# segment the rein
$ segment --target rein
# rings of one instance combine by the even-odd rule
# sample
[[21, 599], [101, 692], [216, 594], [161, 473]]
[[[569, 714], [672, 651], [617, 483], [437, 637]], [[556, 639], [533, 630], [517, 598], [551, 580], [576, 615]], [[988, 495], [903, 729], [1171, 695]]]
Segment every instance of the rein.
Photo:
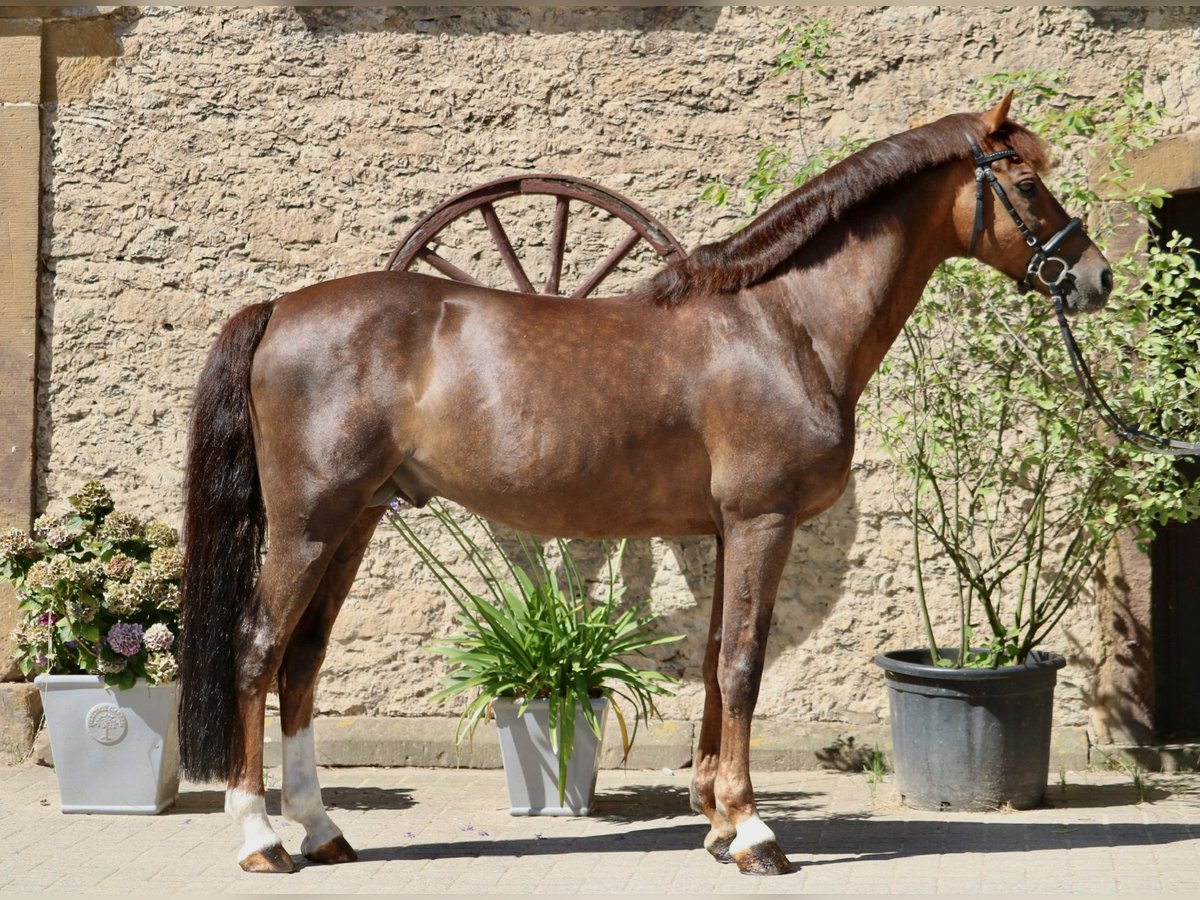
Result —
[[[1126, 423], [1104, 398], [1097, 385], [1069, 326], [1065, 311], [1066, 290], [1071, 280], [1068, 263], [1053, 254], [1069, 236], [1083, 227], [1081, 219], [1073, 217], [1047, 241], [1041, 242], [1021, 218], [991, 168], [992, 164], [1001, 159], [1019, 156], [1014, 150], [1004, 149], [985, 154], [973, 139], [969, 139], [974, 158], [976, 187], [976, 206], [974, 224], [968, 253], [973, 256], [979, 235], [983, 229], [983, 205], [985, 181], [989, 184], [1033, 252], [1024, 275], [1018, 286], [1023, 291], [1033, 290], [1033, 278], [1042, 282], [1050, 292], [1061, 336], [1081, 391], [1100, 419], [1114, 431], [1119, 438], [1145, 451], [1169, 455], [1188, 456], [1200, 455], [1200, 443], [1186, 442], [1154, 435]], [[1046, 273], [1047, 266], [1058, 266], [1057, 272]]]

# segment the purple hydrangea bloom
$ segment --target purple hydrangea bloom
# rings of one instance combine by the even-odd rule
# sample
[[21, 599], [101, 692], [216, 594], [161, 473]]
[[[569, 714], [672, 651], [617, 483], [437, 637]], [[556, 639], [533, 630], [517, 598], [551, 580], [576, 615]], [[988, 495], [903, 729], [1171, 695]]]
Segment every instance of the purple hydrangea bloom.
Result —
[[138, 653], [142, 646], [143, 628], [140, 624], [118, 622], [112, 626], [106, 638], [108, 645], [116, 652], [126, 657], [131, 657]]

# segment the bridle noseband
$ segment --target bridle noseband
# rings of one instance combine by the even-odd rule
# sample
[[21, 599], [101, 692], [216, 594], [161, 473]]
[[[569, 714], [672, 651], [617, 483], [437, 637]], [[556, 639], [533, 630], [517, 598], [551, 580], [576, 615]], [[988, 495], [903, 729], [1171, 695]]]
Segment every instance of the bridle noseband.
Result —
[[[974, 256], [976, 245], [984, 226], [984, 183], [986, 178], [997, 198], [1007, 211], [1026, 242], [1033, 252], [1028, 263], [1025, 275], [1018, 285], [1022, 291], [1032, 290], [1034, 277], [1042, 282], [1057, 299], [1063, 297], [1071, 278], [1068, 263], [1053, 254], [1074, 232], [1083, 230], [1082, 219], [1073, 217], [1047, 241], [1042, 242], [1023, 221], [991, 168], [992, 164], [1001, 159], [1019, 157], [1018, 153], [1011, 149], [1003, 149], [985, 154], [974, 139], [968, 138], [974, 159], [976, 188], [976, 203], [974, 223], [968, 254]], [[1058, 265], [1057, 274], [1047, 274], [1046, 267]]]
[[[1087, 400], [1101, 418], [1119, 437], [1143, 450], [1170, 455], [1200, 456], [1200, 443], [1185, 442], [1154, 435], [1126, 423], [1115, 411], [1102, 395], [1071, 331], [1065, 313], [1066, 290], [1073, 280], [1066, 262], [1053, 254], [1074, 232], [1084, 230], [1081, 218], [1074, 217], [1045, 242], [1041, 241], [1023, 221], [990, 166], [1000, 159], [1019, 157], [1013, 149], [1003, 149], [985, 154], [975, 140], [968, 137], [975, 165], [976, 203], [974, 223], [968, 254], [974, 256], [976, 245], [984, 226], [984, 180], [990, 184], [997, 198], [1007, 211], [1032, 252], [1025, 274], [1017, 286], [1024, 292], [1032, 290], [1034, 277], [1043, 283], [1050, 292], [1060, 331], [1078, 383]], [[1048, 276], [1046, 266], [1058, 265], [1058, 273]]]

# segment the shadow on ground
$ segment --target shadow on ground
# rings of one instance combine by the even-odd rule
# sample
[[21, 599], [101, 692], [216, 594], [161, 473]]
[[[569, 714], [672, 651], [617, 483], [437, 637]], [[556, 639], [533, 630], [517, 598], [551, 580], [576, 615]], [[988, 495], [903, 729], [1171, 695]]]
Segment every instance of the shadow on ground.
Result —
[[[322, 795], [326, 808], [330, 810], [406, 810], [416, 805], [411, 790], [399, 788], [353, 787], [334, 787], [322, 787]], [[166, 811], [163, 815], [181, 815], [201, 813], [223, 812], [225, 794], [223, 790], [188, 790], [180, 793], [175, 804]], [[269, 815], [280, 815], [280, 790], [268, 789], [266, 793], [266, 806]]]
[[[1155, 846], [1200, 839], [1200, 824], [1092, 823], [966, 822], [956, 819], [928, 821], [900, 821], [834, 816], [822, 819], [771, 822], [780, 843], [794, 864], [800, 867], [963, 853], [993, 853], [1123, 846]], [[419, 860], [441, 858], [512, 857], [590, 853], [626, 853], [700, 850], [708, 825], [698, 822], [630, 830], [613, 834], [511, 839], [472, 839], [450, 843], [411, 843], [400, 846], [359, 848], [360, 859], [367, 861]]]
[[[691, 818], [698, 822], [703, 821], [690, 807], [688, 787], [682, 786], [642, 785], [629, 785], [620, 788], [608, 787], [597, 794], [594, 818], [601, 821], [624, 824], [634, 824], [651, 819]], [[763, 814], [773, 817], [793, 815], [800, 812], [810, 812], [820, 809], [821, 793], [798, 791], [759, 790], [755, 792], [756, 800]]]

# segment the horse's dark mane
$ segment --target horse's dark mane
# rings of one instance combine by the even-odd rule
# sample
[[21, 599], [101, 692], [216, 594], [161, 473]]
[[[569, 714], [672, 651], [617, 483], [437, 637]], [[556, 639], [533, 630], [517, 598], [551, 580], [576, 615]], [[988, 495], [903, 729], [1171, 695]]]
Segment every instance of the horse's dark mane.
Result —
[[723, 240], [697, 247], [687, 259], [674, 263], [657, 273], [640, 292], [651, 301], [666, 306], [676, 306], [695, 292], [732, 293], [761, 282], [828, 225], [841, 219], [848, 211], [890, 185], [930, 168], [969, 154], [968, 135], [982, 145], [990, 137], [1005, 143], [1039, 171], [1047, 167], [1047, 152], [1039, 138], [1023, 126], [1007, 120], [997, 134], [989, 136], [982, 116], [961, 112], [871, 144], [784, 197], [743, 230]]

